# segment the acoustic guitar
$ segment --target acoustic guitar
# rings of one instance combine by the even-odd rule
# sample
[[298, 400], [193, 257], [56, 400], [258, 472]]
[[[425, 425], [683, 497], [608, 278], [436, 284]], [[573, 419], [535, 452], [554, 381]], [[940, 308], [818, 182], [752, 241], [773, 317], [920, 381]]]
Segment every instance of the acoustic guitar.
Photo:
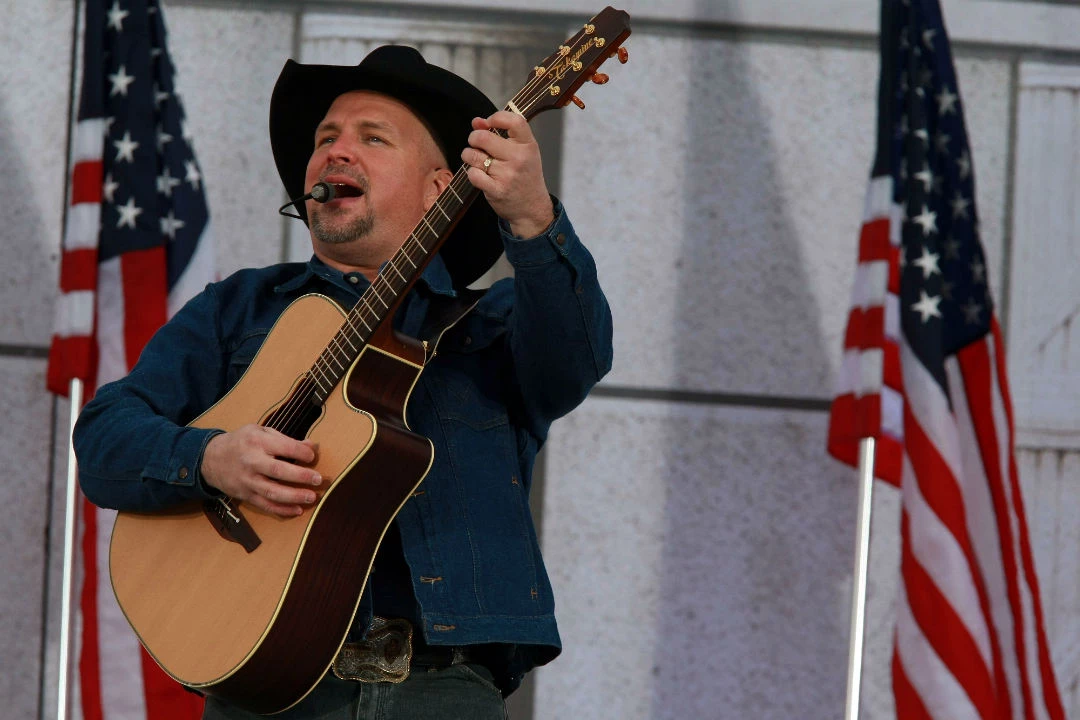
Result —
[[[201, 693], [218, 696], [243, 709], [264, 715], [282, 711], [301, 701], [323, 677], [346, 638], [384, 532], [431, 468], [432, 442], [408, 430], [403, 415], [409, 395], [434, 347], [394, 332], [390, 322], [398, 305], [478, 193], [462, 168], [355, 306], [348, 313], [324, 295], [307, 295], [293, 302], [277, 321], [247, 371], [227, 395], [189, 425], [230, 431], [252, 422], [318, 443], [318, 458], [312, 466], [326, 478], [315, 504], [297, 518], [281, 519], [229, 499], [184, 505], [157, 513], [119, 513], [112, 536], [109, 562], [113, 588], [122, 610], [149, 654], [175, 680]], [[540, 64], [505, 108], [531, 119], [546, 110], [580, 102], [573, 93], [587, 80], [607, 82], [596, 69], [611, 56], [627, 61], [622, 44], [630, 33], [628, 13], [607, 7]]]

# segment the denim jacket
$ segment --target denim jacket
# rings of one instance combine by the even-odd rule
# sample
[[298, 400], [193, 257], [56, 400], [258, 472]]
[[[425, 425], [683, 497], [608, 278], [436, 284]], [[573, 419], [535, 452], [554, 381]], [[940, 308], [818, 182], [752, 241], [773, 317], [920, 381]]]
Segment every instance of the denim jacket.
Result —
[[[504, 246], [516, 278], [497, 281], [468, 315], [445, 334], [414, 389], [405, 413], [411, 429], [434, 442], [434, 462], [420, 489], [397, 514], [405, 556], [422, 617], [424, 637], [432, 644], [508, 643], [523, 650], [515, 660], [514, 685], [528, 668], [552, 659], [560, 650], [552, 590], [541, 556], [528, 502], [534, 460], [553, 420], [574, 409], [611, 366], [611, 316], [590, 255], [578, 239], [560, 204], [555, 204], [556, 220], [542, 236], [524, 240], [513, 238], [503, 225]], [[199, 473], [202, 452], [215, 431], [184, 426], [220, 398], [240, 378], [280, 313], [295, 299], [316, 291], [350, 309], [369, 284], [359, 273], [344, 275], [314, 258], [307, 263], [287, 263], [256, 270], [243, 270], [205, 288], [152, 337], [129, 376], [100, 388], [78, 420], [73, 436], [83, 491], [97, 505], [124, 510], [151, 510], [210, 495]], [[417, 334], [433, 297], [456, 295], [445, 267], [436, 255], [396, 316], [394, 325], [407, 334]]]

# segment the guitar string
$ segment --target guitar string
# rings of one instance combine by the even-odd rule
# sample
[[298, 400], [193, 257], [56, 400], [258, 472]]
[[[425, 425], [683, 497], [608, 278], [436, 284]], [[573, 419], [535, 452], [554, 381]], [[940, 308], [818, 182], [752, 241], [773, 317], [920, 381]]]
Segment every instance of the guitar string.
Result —
[[[302, 378], [286, 403], [275, 411], [268, 426], [288, 434], [291, 429], [298, 434], [303, 428], [299, 424], [304, 418], [304, 408], [315, 395], [316, 388], [328, 396], [344, 376], [344, 371], [331, 386], [328, 392], [322, 389], [322, 383], [309, 372]], [[341, 347], [338, 337], [343, 335], [346, 326], [354, 332], [362, 350], [366, 342], [353, 321], [358, 318], [369, 331], [374, 331], [364, 319], [364, 308], [371, 313], [373, 322], [379, 315], [372, 309], [366, 295], [374, 293], [383, 305], [389, 307], [378, 294], [376, 285], [381, 279], [395, 297], [398, 292], [381, 272], [346, 318], [342, 328], [331, 340], [314, 363], [312, 370], [322, 374], [330, 369], [332, 378], [335, 373], [325, 360], [328, 353], [339, 366], [345, 366], [335, 353], [334, 346]], [[512, 111], [511, 104], [517, 107], [523, 115], [535, 105], [548, 91], [549, 83], [543, 78], [559, 60], [567, 56], [557, 52], [552, 63], [543, 73], [535, 75], [503, 108]], [[476, 189], [467, 179], [467, 166], [462, 165], [448, 185], [460, 201], [459, 189], [467, 194]], [[429, 252], [413, 230], [403, 243], [401, 249], [394, 255], [402, 254], [415, 267], [407, 247], [412, 242], [418, 246], [425, 259]], [[569, 47], [579, 44], [583, 29], [565, 43]], [[426, 215], [423, 222], [437, 241], [439, 235], [426, 220]], [[345, 341], [355, 348], [345, 335]], [[437, 200], [435, 206], [442, 212]], [[400, 274], [395, 265], [392, 269]], [[542, 90], [537, 90], [537, 86], [543, 86]], [[409, 284], [405, 281], [402, 289]], [[323, 380], [329, 382], [324, 375]]]

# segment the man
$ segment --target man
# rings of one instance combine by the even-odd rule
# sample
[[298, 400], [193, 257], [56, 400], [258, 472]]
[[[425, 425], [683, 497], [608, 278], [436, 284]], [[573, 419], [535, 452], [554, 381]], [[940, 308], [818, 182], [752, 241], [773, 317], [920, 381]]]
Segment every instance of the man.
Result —
[[[312, 260], [241, 272], [208, 287], [153, 337], [129, 377], [101, 388], [79, 418], [74, 437], [83, 491], [95, 504], [125, 510], [151, 510], [224, 495], [256, 510], [291, 519], [313, 503], [320, 476], [308, 467], [318, 448], [265, 427], [251, 424], [229, 432], [185, 426], [236, 384], [276, 319], [294, 299], [315, 291], [351, 308], [465, 163], [469, 182], [482, 193], [422, 274], [394, 317], [394, 327], [408, 335], [438, 336], [447, 314], [504, 249], [516, 276], [494, 284], [471, 310], [445, 333], [412, 392], [407, 408], [408, 426], [434, 443], [434, 462], [418, 491], [405, 504], [383, 539], [348, 642], [333, 669], [306, 698], [279, 718], [502, 718], [504, 697], [516, 688], [527, 671], [554, 658], [560, 650], [553, 600], [527, 503], [534, 459], [553, 420], [574, 408], [611, 365], [611, 317], [590, 256], [578, 240], [563, 208], [547, 192], [535, 139], [523, 117], [496, 109], [479, 90], [452, 73], [428, 64], [411, 48], [389, 46], [375, 50], [356, 67], [285, 65], [271, 101], [271, 145], [288, 195], [298, 198], [322, 181], [338, 191], [330, 202], [297, 205], [312, 231]], [[397, 633], [412, 636], [404, 681], [382, 666], [398, 646], [383, 641]], [[204, 718], [248, 718], [250, 714], [211, 696]]]

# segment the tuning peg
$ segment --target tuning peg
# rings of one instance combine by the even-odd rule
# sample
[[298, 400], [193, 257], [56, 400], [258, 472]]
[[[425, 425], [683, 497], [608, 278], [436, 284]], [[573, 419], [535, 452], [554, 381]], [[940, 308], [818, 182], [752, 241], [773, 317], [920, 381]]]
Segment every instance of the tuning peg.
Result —
[[591, 79], [593, 83], [600, 85], [607, 83], [609, 80], [609, 76], [606, 74], [597, 72], [593, 75]]
[[585, 110], [585, 103], [579, 98], [575, 95], [571, 96], [571, 101], [580, 109]]
[[628, 50], [624, 47], [620, 46], [617, 51], [618, 60], [622, 64], [627, 63], [628, 59]]

